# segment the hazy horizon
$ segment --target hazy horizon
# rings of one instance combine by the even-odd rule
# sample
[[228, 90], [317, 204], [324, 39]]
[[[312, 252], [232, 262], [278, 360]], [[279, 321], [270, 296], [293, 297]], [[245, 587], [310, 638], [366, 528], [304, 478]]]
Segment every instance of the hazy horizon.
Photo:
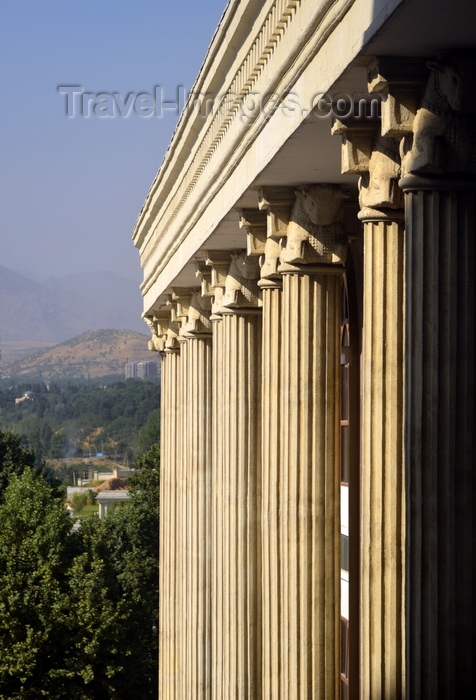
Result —
[[[39, 279], [102, 270], [118, 274], [139, 284], [142, 278], [138, 253], [131, 240], [132, 230], [167, 147], [178, 118], [177, 109], [149, 115], [139, 103], [127, 115], [128, 95], [153, 94], [160, 85], [163, 102], [174, 102], [178, 85], [190, 91], [227, 0], [211, 0], [204, 4], [185, 0], [175, 6], [160, 0], [105, 0], [101, 3], [85, 0], [80, 3], [64, 0], [46, 0], [42, 3], [26, 0], [3, 5], [0, 11], [0, 53], [4, 69], [0, 81], [2, 91], [0, 180], [2, 195], [2, 252], [0, 264], [13, 271]], [[75, 86], [84, 93], [116, 95], [118, 104], [114, 118], [98, 105], [86, 116], [79, 111], [73, 116], [66, 116], [66, 96], [57, 86]]]

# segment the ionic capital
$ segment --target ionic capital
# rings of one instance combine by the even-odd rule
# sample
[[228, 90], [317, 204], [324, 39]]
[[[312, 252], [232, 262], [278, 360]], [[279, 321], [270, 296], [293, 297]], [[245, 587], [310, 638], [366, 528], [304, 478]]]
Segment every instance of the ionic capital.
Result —
[[283, 249], [280, 256], [281, 264], [278, 269], [280, 273], [287, 272], [286, 265], [322, 265], [343, 264], [346, 258], [347, 240], [344, 224], [343, 200], [348, 196], [339, 185], [318, 185], [296, 190], [296, 197], [287, 231], [286, 245]]

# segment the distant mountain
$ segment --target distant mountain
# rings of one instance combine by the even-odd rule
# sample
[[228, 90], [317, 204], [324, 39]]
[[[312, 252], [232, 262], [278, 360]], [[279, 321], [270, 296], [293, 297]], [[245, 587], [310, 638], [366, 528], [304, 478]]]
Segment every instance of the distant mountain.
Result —
[[141, 296], [137, 285], [128, 279], [109, 272], [94, 272], [52, 277], [43, 282], [36, 281], [0, 265], [0, 338], [4, 341], [39, 341], [47, 343], [59, 343], [87, 331], [104, 328], [133, 330], [142, 333], [147, 328], [141, 318]]
[[41, 351], [18, 362], [2, 367], [2, 375], [20, 376], [40, 378], [47, 380], [54, 378], [91, 378], [123, 373], [125, 361], [152, 361], [157, 360], [157, 355], [148, 350], [148, 336], [140, 333], [129, 331], [111, 329], [90, 331], [50, 348]]

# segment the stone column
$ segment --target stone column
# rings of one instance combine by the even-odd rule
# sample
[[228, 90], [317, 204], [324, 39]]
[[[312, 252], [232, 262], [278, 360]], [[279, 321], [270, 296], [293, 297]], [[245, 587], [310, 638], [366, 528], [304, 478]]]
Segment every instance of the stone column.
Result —
[[250, 700], [261, 698], [261, 654], [260, 503], [261, 458], [260, 454], [261, 304], [257, 285], [258, 265], [241, 253], [232, 253], [220, 310], [222, 318], [214, 328], [214, 393], [215, 407], [214, 477], [214, 544], [215, 548], [213, 594], [215, 628], [213, 632], [214, 668], [217, 672], [213, 680], [213, 698]]
[[376, 700], [384, 697], [405, 698], [405, 484], [403, 450], [403, 344], [404, 296], [403, 211], [400, 220], [396, 211], [365, 208], [359, 213], [364, 225], [364, 289], [362, 375], [361, 546], [361, 610], [360, 625], [361, 647], [361, 698]]
[[409, 689], [413, 699], [471, 697], [475, 690], [474, 675], [475, 645], [474, 641], [475, 539], [475, 387], [474, 367], [475, 327], [475, 217], [476, 183], [409, 177], [401, 182], [406, 194], [408, 287], [407, 319], [407, 377], [406, 446], [409, 486], [409, 575], [408, 579], [409, 675]]
[[360, 620], [361, 660], [360, 686], [362, 699], [377, 700], [382, 697], [405, 698], [405, 488], [403, 442], [404, 358], [404, 241], [403, 196], [397, 185], [399, 174], [398, 141], [387, 137], [378, 137], [369, 162], [369, 174], [362, 177], [360, 192], [361, 211], [359, 217], [364, 223], [364, 254], [362, 374], [361, 543], [361, 616]]
[[177, 598], [180, 608], [180, 622], [176, 640], [180, 663], [180, 697], [211, 698], [210, 580], [211, 450], [211, 335], [210, 311], [198, 292], [186, 289], [176, 289], [171, 297], [177, 321], [182, 325], [177, 339], [181, 347], [180, 356], [179, 390], [181, 425], [180, 436], [180, 461], [177, 466], [176, 477], [178, 495], [177, 508], [177, 576], [181, 577], [177, 584]]
[[186, 624], [186, 639], [185, 652], [187, 667], [185, 680], [184, 697], [203, 699], [211, 697], [211, 638], [210, 634], [211, 590], [211, 549], [210, 545], [211, 527], [211, 395], [212, 391], [211, 374], [212, 352], [210, 312], [210, 306], [196, 290], [187, 299], [187, 306], [180, 311], [182, 320], [181, 337], [184, 341], [181, 349], [185, 371], [182, 390], [183, 430], [182, 438], [183, 448], [182, 458], [185, 484], [184, 513], [186, 520], [183, 557], [186, 562], [186, 572], [184, 578], [184, 605], [183, 614]]
[[222, 455], [223, 442], [221, 433], [222, 427], [222, 406], [224, 394], [224, 383], [226, 374], [221, 309], [221, 303], [230, 261], [229, 253], [221, 251], [208, 251], [206, 260], [197, 264], [197, 275], [201, 280], [201, 296], [210, 298], [211, 303], [212, 341], [213, 348], [212, 359], [212, 431], [211, 436], [212, 446], [211, 521], [210, 547], [211, 551], [211, 603], [210, 620], [211, 624], [210, 635], [212, 665], [211, 698], [221, 697], [223, 685], [224, 670], [222, 661], [223, 657], [222, 637], [224, 625], [222, 574], [223, 570], [223, 504], [222, 497], [224, 486], [224, 467]]
[[[399, 139], [375, 134], [375, 125], [368, 123], [337, 124], [332, 131], [343, 136], [342, 173], [360, 174], [360, 219], [364, 224], [363, 342], [362, 347], [361, 510], [360, 538], [361, 548], [360, 593], [360, 698], [377, 700], [384, 697], [404, 698], [406, 685], [405, 592], [405, 482], [403, 444], [404, 378], [404, 238], [403, 195], [397, 184], [400, 173]], [[397, 109], [400, 121], [392, 117], [387, 104], [381, 129], [388, 133], [407, 126], [404, 109]], [[394, 106], [401, 93], [392, 89], [386, 99]], [[350, 679], [351, 697], [357, 692]]]
[[179, 368], [180, 360], [176, 338], [177, 332], [170, 320], [170, 313], [159, 312], [149, 322], [153, 335], [149, 348], [160, 352], [162, 356], [161, 371], [161, 421], [160, 512], [159, 555], [160, 559], [159, 580], [159, 696], [165, 700], [174, 700], [179, 697], [179, 675], [176, 636], [177, 618], [181, 613], [176, 603], [176, 553], [177, 549], [176, 528], [176, 504], [177, 498], [175, 477], [178, 466], [179, 428]]
[[279, 678], [279, 698], [286, 700], [306, 700], [310, 698], [340, 699], [340, 516], [339, 512], [340, 396], [340, 300], [345, 249], [342, 219], [342, 191], [336, 186], [318, 185], [298, 192], [287, 232], [286, 247], [282, 250], [279, 270], [283, 276], [281, 363], [280, 434], [279, 532], [277, 539], [279, 566], [279, 622], [280, 666], [272, 675]]
[[[175, 528], [173, 544], [174, 569], [173, 604], [175, 613], [172, 633], [175, 662], [175, 679], [173, 700], [183, 696], [186, 688], [188, 663], [187, 650], [186, 587], [185, 583], [187, 575], [187, 495], [186, 491], [187, 475], [184, 457], [185, 453], [183, 437], [185, 426], [184, 397], [188, 362], [187, 354], [184, 350], [185, 340], [181, 335], [182, 319], [181, 310], [174, 295], [169, 294], [167, 303], [170, 313], [171, 325], [175, 332], [174, 343], [178, 350], [177, 376], [174, 393], [176, 425], [175, 444], [170, 446], [170, 452], [173, 448], [175, 452], [173, 457], [174, 471], [171, 476], [175, 494]], [[183, 296], [181, 302], [186, 302]]]
[[442, 699], [472, 697], [476, 689], [474, 662], [476, 656], [474, 623], [475, 559], [475, 372], [474, 353], [476, 334], [475, 302], [476, 158], [476, 109], [473, 86], [476, 55], [462, 52], [448, 55], [428, 64], [431, 69], [423, 101], [413, 124], [413, 138], [407, 140], [404, 162], [405, 176], [400, 184], [405, 193], [407, 248], [407, 359], [406, 386], [407, 401], [405, 422], [408, 483], [408, 630], [409, 693], [411, 698]]
[[260, 285], [263, 297], [262, 386], [262, 509], [261, 515], [262, 555], [262, 588], [263, 594], [262, 609], [263, 613], [262, 624], [262, 699], [279, 698], [279, 678], [280, 600], [279, 535], [280, 422], [279, 399], [281, 387], [281, 354], [280, 349], [281, 335], [282, 285], [278, 280], [263, 280]]
[[265, 188], [260, 191], [259, 208], [266, 213], [266, 239], [260, 253], [260, 280], [257, 285], [262, 289], [263, 309], [262, 350], [262, 507], [261, 511], [263, 616], [262, 621], [262, 698], [268, 700], [280, 697], [280, 639], [281, 635], [280, 580], [280, 549], [279, 542], [280, 508], [281, 448], [280, 421], [280, 398], [282, 390], [281, 375], [281, 356], [282, 276], [277, 270], [283, 241], [286, 237], [291, 211], [295, 198], [294, 189], [281, 187]]

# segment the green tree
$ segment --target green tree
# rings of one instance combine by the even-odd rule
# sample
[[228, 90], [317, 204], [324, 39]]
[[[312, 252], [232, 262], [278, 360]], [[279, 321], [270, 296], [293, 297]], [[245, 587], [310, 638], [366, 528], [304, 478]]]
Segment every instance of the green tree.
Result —
[[21, 445], [22, 439], [19, 435], [9, 431], [4, 432], [0, 430], [0, 504], [2, 501], [4, 492], [8, 484], [11, 477], [15, 475], [21, 475], [27, 467], [34, 467], [39, 473], [43, 475], [49, 485], [58, 491], [60, 483], [51, 470], [46, 465], [43, 461], [39, 460], [34, 451]]
[[159, 409], [154, 409], [149, 415], [146, 424], [140, 429], [138, 437], [138, 446], [141, 453], [144, 452], [159, 442], [160, 426], [160, 413]]
[[10, 478], [14, 475], [19, 475], [28, 467], [33, 467], [35, 463], [35, 455], [33, 451], [22, 446], [21, 443], [21, 437], [9, 431], [4, 432], [0, 430], [0, 503]]
[[[67, 514], [63, 504], [46, 482], [44, 476], [26, 464], [12, 468], [0, 510], [0, 700], [33, 700], [44, 697], [54, 700], [128, 700], [132, 697], [147, 700], [157, 696], [158, 522], [159, 449], [155, 446], [136, 461], [137, 471], [131, 479], [131, 497], [124, 507], [114, 509], [104, 520], [94, 519], [83, 521], [79, 532], [73, 531], [73, 521]], [[9, 435], [3, 442], [4, 461], [7, 465], [16, 458], [34, 461], [34, 457], [27, 450], [24, 454], [18, 440]]]
[[155, 446], [134, 462], [138, 472], [130, 479], [131, 499], [125, 506], [116, 508], [103, 519], [84, 522], [81, 527], [82, 553], [73, 566], [71, 584], [74, 606], [83, 626], [83, 635], [80, 641], [83, 675], [95, 693], [91, 698], [113, 698], [127, 700], [132, 697], [145, 700], [157, 696], [158, 672], [157, 622], [158, 606], [158, 543], [159, 447]]
[[52, 698], [84, 698], [88, 696], [76, 693], [74, 680], [77, 675], [71, 625], [68, 574], [77, 550], [78, 538], [72, 531], [73, 521], [67, 514], [63, 505], [41, 475], [27, 466], [20, 475], [13, 474], [4, 493], [4, 501], [0, 506], [0, 698], [11, 700], [36, 700], [41, 697]]

